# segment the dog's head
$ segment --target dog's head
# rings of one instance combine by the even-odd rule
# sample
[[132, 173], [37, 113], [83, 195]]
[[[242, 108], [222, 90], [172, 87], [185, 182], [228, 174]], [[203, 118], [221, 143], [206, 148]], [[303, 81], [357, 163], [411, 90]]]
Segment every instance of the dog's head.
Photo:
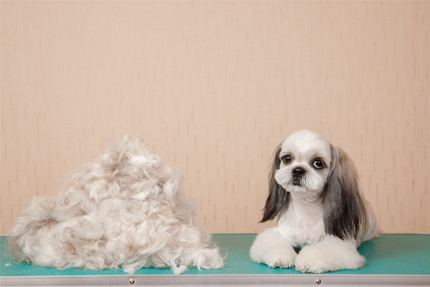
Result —
[[274, 178], [277, 184], [281, 186], [287, 191], [298, 195], [309, 196], [316, 195], [322, 191], [324, 187], [328, 177], [332, 159], [330, 145], [327, 139], [321, 135], [306, 130], [302, 130], [293, 134], [283, 141], [280, 147], [276, 162], [280, 162], [275, 171]]
[[358, 174], [354, 164], [346, 153], [330, 144], [326, 137], [308, 130], [301, 130], [286, 138], [276, 149], [273, 157], [273, 161], [269, 177], [269, 195], [266, 201], [262, 222], [273, 219], [276, 215], [281, 214], [287, 210], [292, 195], [296, 198], [304, 197], [313, 198], [323, 197], [324, 207], [324, 217], [325, 232], [342, 238], [357, 237], [360, 225], [367, 225], [367, 218], [364, 203], [361, 197], [359, 189]]

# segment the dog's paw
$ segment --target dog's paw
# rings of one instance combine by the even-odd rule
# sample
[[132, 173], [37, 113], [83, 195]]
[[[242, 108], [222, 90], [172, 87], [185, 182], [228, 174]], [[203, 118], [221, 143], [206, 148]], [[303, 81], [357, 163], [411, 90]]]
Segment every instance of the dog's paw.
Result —
[[295, 266], [295, 260], [297, 255], [295, 253], [294, 255], [290, 254], [286, 254], [280, 255], [282, 254], [276, 254], [278, 255], [267, 256], [267, 257], [264, 263], [270, 267], [275, 268], [291, 268]]
[[250, 250], [250, 256], [252, 260], [258, 263], [263, 263], [273, 268], [289, 268], [294, 267], [294, 264], [297, 254], [289, 243], [275, 228], [270, 228], [272, 229], [267, 229], [258, 235], [252, 246]]
[[292, 247], [285, 248], [285, 246], [273, 246], [267, 247], [267, 246], [259, 250], [256, 248], [251, 249], [251, 259], [258, 263], [263, 263], [273, 268], [290, 268], [294, 267], [295, 261], [297, 255]]
[[361, 267], [364, 265], [365, 261], [364, 257], [357, 252], [354, 245], [340, 244], [335, 245], [338, 248], [329, 248], [335, 246], [325, 246], [322, 244], [317, 244], [304, 247], [297, 256], [295, 263], [295, 267], [297, 271], [308, 273], [321, 273], [331, 271], [347, 269], [356, 269]]
[[310, 255], [306, 254], [299, 254], [296, 259], [295, 263], [295, 267], [296, 271], [299, 271], [305, 273], [321, 273], [326, 272], [331, 270], [330, 266], [322, 259], [315, 256]]

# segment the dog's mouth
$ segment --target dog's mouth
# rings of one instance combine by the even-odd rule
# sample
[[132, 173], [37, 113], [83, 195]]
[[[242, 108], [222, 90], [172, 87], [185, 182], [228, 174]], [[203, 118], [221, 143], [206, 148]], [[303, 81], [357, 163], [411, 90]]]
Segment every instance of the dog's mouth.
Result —
[[301, 181], [301, 180], [296, 178], [292, 180], [292, 184], [295, 186], [302, 186]]

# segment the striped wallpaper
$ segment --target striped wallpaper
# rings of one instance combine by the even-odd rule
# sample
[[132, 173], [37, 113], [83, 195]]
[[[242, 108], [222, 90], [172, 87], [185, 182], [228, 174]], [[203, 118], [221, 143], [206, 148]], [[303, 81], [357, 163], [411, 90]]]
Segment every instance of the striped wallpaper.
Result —
[[214, 233], [258, 232], [275, 223], [259, 224], [267, 192], [267, 174], [273, 150], [287, 135], [301, 128], [307, 128], [326, 135], [332, 143], [343, 148], [356, 161], [366, 197], [372, 204], [384, 232], [430, 233], [430, 149], [430, 1], [307, 1], [303, 2], [279, 1], [1, 1], [1, 187], [0, 234], [6, 235], [33, 196], [53, 195], [81, 161], [99, 156], [109, 140], [119, 141], [125, 134], [142, 137], [149, 147], [165, 161], [185, 174], [183, 189], [198, 205], [197, 222]]

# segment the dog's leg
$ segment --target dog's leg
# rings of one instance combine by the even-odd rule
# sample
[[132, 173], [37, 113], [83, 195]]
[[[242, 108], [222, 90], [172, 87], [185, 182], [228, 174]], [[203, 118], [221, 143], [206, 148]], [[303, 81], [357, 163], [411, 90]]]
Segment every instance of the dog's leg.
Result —
[[263, 263], [271, 267], [288, 268], [294, 267], [295, 259], [297, 255], [293, 248], [285, 238], [277, 231], [276, 227], [267, 229], [258, 235], [252, 246], [250, 250], [250, 256], [252, 260], [258, 263]]
[[296, 270], [303, 272], [320, 273], [330, 271], [346, 269], [356, 269], [361, 267], [364, 265], [365, 261], [364, 257], [359, 254], [356, 248], [355, 240], [341, 240], [339, 237], [329, 236], [327, 238], [320, 242], [313, 245], [305, 246], [299, 253], [296, 259], [295, 264]]

